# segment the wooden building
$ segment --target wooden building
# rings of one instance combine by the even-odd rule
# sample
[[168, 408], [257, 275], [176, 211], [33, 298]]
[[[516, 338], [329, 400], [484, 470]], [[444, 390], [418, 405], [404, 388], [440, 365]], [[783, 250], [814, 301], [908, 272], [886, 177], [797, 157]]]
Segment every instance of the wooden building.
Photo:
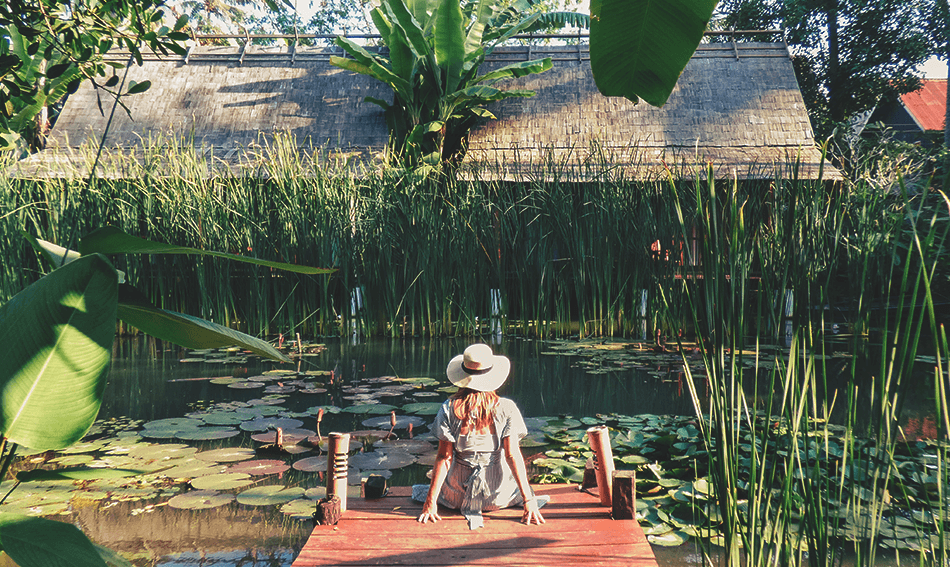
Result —
[[[560, 170], [582, 181], [606, 169], [639, 179], [665, 175], [666, 169], [682, 170], [712, 164], [718, 177], [767, 178], [797, 164], [799, 177], [839, 179], [841, 174], [821, 161], [786, 46], [778, 43], [702, 43], [687, 66], [667, 104], [662, 109], [599, 94], [594, 83], [586, 45], [499, 47], [486, 61], [487, 67], [550, 56], [555, 66], [545, 73], [506, 82], [505, 87], [535, 89], [536, 97], [499, 101], [488, 107], [499, 119], [485, 121], [471, 133], [466, 160], [478, 174], [513, 180], [533, 179], [556, 163]], [[305, 153], [357, 157], [359, 163], [370, 164], [382, 153], [388, 136], [381, 108], [363, 100], [366, 96], [391, 100], [391, 92], [383, 83], [330, 66], [331, 48], [245, 47], [194, 47], [185, 58], [147, 59], [142, 66], [130, 66], [127, 81], [152, 81], [148, 92], [123, 98], [129, 113], [117, 107], [105, 139], [104, 170], [108, 176], [133, 176], [162, 167], [162, 152], [148, 151], [149, 141], [174, 139], [195, 149], [205, 159], [206, 174], [255, 175], [257, 160], [279, 133]], [[113, 99], [86, 82], [67, 102], [50, 136], [50, 148], [18, 164], [15, 175], [34, 176], [86, 175], [93, 159], [79, 148], [97, 145], [109, 120]]]

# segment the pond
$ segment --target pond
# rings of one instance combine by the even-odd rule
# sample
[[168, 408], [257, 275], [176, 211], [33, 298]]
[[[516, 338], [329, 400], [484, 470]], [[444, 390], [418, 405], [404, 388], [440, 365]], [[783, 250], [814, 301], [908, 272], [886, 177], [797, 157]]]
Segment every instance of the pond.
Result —
[[[76, 523], [96, 542], [132, 557], [136, 567], [290, 566], [313, 526], [308, 517], [325, 484], [325, 448], [313, 436], [334, 431], [355, 432], [350, 449], [366, 448], [365, 454], [351, 460], [351, 495], [358, 496], [360, 478], [372, 472], [386, 475], [391, 486], [426, 482], [435, 446], [427, 429], [437, 406], [451, 391], [444, 371], [448, 360], [468, 346], [470, 339], [332, 340], [323, 344], [283, 344], [296, 360], [288, 365], [250, 358], [235, 350], [190, 351], [149, 338], [118, 339], [114, 348], [113, 365], [99, 421], [85, 443], [58, 454], [35, 455], [22, 460], [21, 468], [83, 465], [149, 471], [142, 477], [85, 481], [77, 485], [60, 481], [26, 483], [12, 493], [6, 505]], [[512, 374], [499, 391], [519, 404], [532, 432], [522, 445], [529, 462], [545, 450], [546, 432], [555, 424], [578, 431], [606, 417], [652, 415], [686, 425], [694, 412], [676, 354], [654, 352], [649, 344], [585, 342], [581, 351], [576, 344], [507, 338], [492, 347], [513, 361]], [[692, 544], [673, 548], [654, 546], [660, 565], [702, 564]], [[272, 440], [277, 425], [293, 443], [293, 454], [255, 455], [254, 448]], [[394, 432], [403, 442], [379, 441], [391, 430], [390, 411], [399, 415]]]
[[[89, 436], [106, 442], [105, 446], [80, 447], [56, 458], [56, 466], [91, 463], [115, 455], [152, 456], [144, 447], [165, 446], [171, 451], [188, 451], [186, 445], [205, 455], [223, 448], [260, 446], [252, 437], [266, 432], [241, 430], [235, 436], [208, 440], [166, 429], [174, 425], [168, 418], [199, 417], [236, 409], [279, 408], [282, 415], [302, 422], [299, 429], [317, 430], [316, 407], [328, 408], [319, 426], [321, 432], [366, 430], [363, 421], [381, 417], [383, 434], [389, 427], [389, 406], [440, 403], [448, 394], [438, 389], [449, 386], [444, 371], [448, 360], [466, 347], [470, 340], [372, 340], [364, 342], [331, 341], [322, 346], [308, 345], [293, 364], [278, 364], [227, 352], [189, 351], [151, 338], [120, 339], [115, 344], [112, 370], [96, 430]], [[141, 490], [97, 481], [86, 484], [87, 497], [74, 497], [62, 505], [55, 496], [45, 499], [60, 519], [76, 522], [95, 542], [134, 557], [136, 566], [267, 566], [290, 565], [313, 526], [301, 513], [284, 514], [281, 505], [254, 506], [233, 502], [201, 510], [168, 505], [181, 489], [151, 478]], [[691, 415], [692, 407], [683, 383], [666, 375], [663, 359], [650, 366], [625, 368], [552, 352], [548, 342], [508, 339], [493, 348], [513, 359], [513, 372], [499, 393], [516, 400], [526, 416], [594, 416], [600, 413], [660, 413]], [[326, 483], [322, 473], [281, 468], [279, 473], [252, 477], [251, 483], [222, 493], [238, 493], [250, 487], [277, 485], [317, 490]], [[424, 461], [391, 471], [390, 485], [407, 485], [424, 481], [430, 464]], [[273, 372], [283, 369], [301, 373], [310, 382], [296, 388], [283, 384], [290, 378]], [[425, 438], [432, 411], [418, 415], [414, 438]], [[256, 457], [293, 463], [318, 455], [316, 450], [297, 455]], [[372, 413], [340, 411], [360, 405], [367, 409], [372, 402], [379, 408]], [[162, 462], [178, 463], [184, 460], [177, 452], [157, 458]], [[239, 385], [255, 382], [261, 387], [234, 387], [226, 382], [236, 377]], [[225, 461], [197, 475], [219, 471], [231, 462]], [[409, 434], [402, 423], [396, 433], [404, 439]], [[390, 389], [380, 396], [372, 394], [387, 385]], [[111, 465], [135, 467], [122, 461]]]

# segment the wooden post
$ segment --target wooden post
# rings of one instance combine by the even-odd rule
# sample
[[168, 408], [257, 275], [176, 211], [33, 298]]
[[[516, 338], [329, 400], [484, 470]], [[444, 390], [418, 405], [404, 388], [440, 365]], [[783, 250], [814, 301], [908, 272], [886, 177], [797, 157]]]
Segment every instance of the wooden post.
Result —
[[636, 518], [635, 485], [636, 478], [635, 471], [626, 471], [614, 471], [612, 485], [612, 517], [616, 520], [627, 520]]
[[334, 496], [340, 497], [340, 512], [346, 512], [347, 497], [348, 453], [350, 437], [348, 433], [331, 433], [329, 435], [327, 479], [327, 486], [326, 495], [328, 499]]
[[583, 479], [581, 486], [581, 490], [585, 490], [597, 486], [596, 476], [596, 472], [593, 458], [589, 458], [585, 464]]
[[340, 520], [342, 513], [340, 508], [341, 504], [341, 499], [337, 496], [323, 498], [317, 503], [314, 515], [314, 520], [317, 525], [336, 525]]
[[594, 464], [601, 505], [606, 506], [612, 506], [612, 492], [611, 481], [614, 468], [612, 450], [610, 445], [609, 432], [606, 426], [602, 425], [589, 428], [587, 432], [590, 444], [594, 454]]

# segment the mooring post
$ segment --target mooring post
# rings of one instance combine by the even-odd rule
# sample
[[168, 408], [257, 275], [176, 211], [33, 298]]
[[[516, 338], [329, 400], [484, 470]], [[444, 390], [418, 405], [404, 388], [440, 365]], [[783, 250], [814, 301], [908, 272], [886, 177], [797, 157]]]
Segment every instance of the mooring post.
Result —
[[346, 510], [347, 499], [348, 455], [350, 437], [348, 433], [341, 433], [331, 432], [329, 436], [328, 453], [327, 484], [326, 497], [337, 496], [340, 500], [341, 513]]
[[612, 478], [612, 518], [616, 520], [631, 520], [636, 518], [635, 484], [636, 480], [635, 471], [629, 470], [614, 471]]
[[590, 445], [594, 454], [594, 465], [601, 506], [612, 506], [612, 480], [614, 468], [612, 452], [610, 444], [609, 432], [605, 424], [587, 429], [587, 433]]

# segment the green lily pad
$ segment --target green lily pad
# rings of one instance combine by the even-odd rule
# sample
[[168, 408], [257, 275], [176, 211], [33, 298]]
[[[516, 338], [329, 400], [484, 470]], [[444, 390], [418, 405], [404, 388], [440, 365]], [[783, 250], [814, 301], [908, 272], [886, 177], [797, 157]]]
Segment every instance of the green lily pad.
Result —
[[[293, 445], [301, 442], [316, 434], [313, 430], [297, 428], [282, 429], [283, 445]], [[276, 431], [267, 431], [267, 432], [255, 434], [251, 436], [252, 440], [262, 443], [276, 443]]]
[[144, 472], [140, 470], [120, 469], [112, 469], [81, 467], [73, 467], [47, 471], [36, 469], [17, 473], [17, 480], [23, 482], [53, 480], [89, 480], [111, 478], [123, 478], [140, 475]]
[[254, 460], [252, 461], [244, 461], [231, 466], [228, 470], [232, 473], [242, 473], [257, 476], [283, 473], [292, 467], [281, 460]]
[[228, 384], [227, 387], [233, 389], [250, 389], [263, 388], [265, 383], [260, 382], [250, 381], [239, 381]]
[[218, 378], [214, 378], [208, 381], [210, 384], [221, 385], [227, 385], [241, 381], [242, 379], [234, 377], [220, 377]]
[[240, 431], [229, 427], [202, 427], [195, 430], [182, 432], [176, 435], [176, 438], [183, 440], [214, 440], [230, 438], [240, 434]]
[[674, 547], [684, 544], [688, 539], [688, 535], [684, 532], [676, 530], [660, 535], [648, 535], [647, 538], [651, 544], [666, 547]]
[[251, 459], [256, 456], [254, 449], [237, 447], [229, 447], [220, 449], [205, 451], [196, 454], [195, 457], [203, 461], [219, 463], [241, 461]]
[[293, 429], [298, 428], [303, 425], [302, 421], [296, 419], [272, 417], [262, 417], [250, 421], [242, 422], [240, 428], [245, 431], [252, 432], [261, 432], [276, 428], [289, 429]]
[[410, 403], [405, 405], [401, 408], [403, 412], [419, 415], [436, 415], [443, 404], [440, 402], [417, 402], [415, 403]]
[[219, 411], [206, 414], [201, 416], [201, 420], [208, 425], [223, 426], [238, 425], [244, 420], [234, 412], [226, 411]]
[[395, 450], [389, 450], [384, 452], [358, 453], [349, 457], [349, 466], [355, 468], [364, 470], [369, 469], [374, 469], [385, 470], [405, 467], [416, 462], [416, 457], [407, 451]]
[[221, 493], [213, 490], [194, 490], [183, 494], [177, 495], [169, 500], [168, 506], [174, 508], [195, 510], [208, 509], [225, 505], [231, 503], [234, 499], [234, 495], [225, 493]]
[[314, 406], [307, 409], [306, 412], [315, 417], [319, 414], [320, 409], [324, 409], [324, 414], [338, 414], [342, 412], [342, 408], [337, 406], [329, 405], [323, 406]]
[[192, 487], [199, 490], [227, 490], [244, 487], [254, 482], [249, 474], [229, 472], [195, 478], [191, 482]]
[[429, 442], [423, 439], [396, 439], [392, 440], [382, 440], [375, 443], [374, 446], [375, 451], [405, 451], [414, 454], [425, 454], [436, 451], [436, 446]]
[[[423, 418], [417, 416], [396, 416], [394, 429], [407, 429], [410, 424], [415, 428], [426, 422]], [[391, 416], [383, 416], [366, 419], [361, 424], [365, 427], [381, 427], [387, 429], [392, 426], [392, 420]]]
[[299, 498], [286, 503], [280, 507], [280, 512], [289, 517], [295, 520], [311, 520], [316, 509], [316, 505], [313, 500], [305, 498]]
[[197, 448], [188, 445], [180, 444], [159, 444], [149, 443], [147, 444], [139, 444], [129, 451], [128, 455], [133, 458], [147, 460], [168, 460], [193, 455], [197, 452]]
[[358, 414], [386, 414], [398, 408], [387, 404], [375, 403], [365, 403], [348, 407], [341, 410], [344, 412]]
[[299, 487], [285, 487], [281, 485], [269, 485], [249, 489], [237, 495], [237, 499], [238, 503], [248, 506], [263, 506], [283, 504], [295, 499], [302, 497], [304, 493], [304, 489]]

